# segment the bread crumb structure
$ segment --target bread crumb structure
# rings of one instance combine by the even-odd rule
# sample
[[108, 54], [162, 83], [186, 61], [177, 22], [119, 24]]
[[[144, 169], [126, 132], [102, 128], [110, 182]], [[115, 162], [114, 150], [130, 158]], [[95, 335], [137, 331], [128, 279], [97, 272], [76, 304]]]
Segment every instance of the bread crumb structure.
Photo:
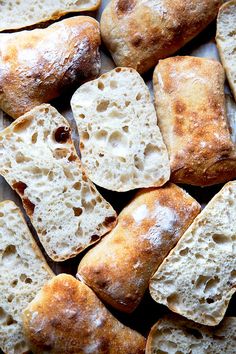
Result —
[[72, 98], [71, 105], [80, 135], [80, 146], [82, 157], [82, 162], [90, 179], [98, 185], [110, 190], [124, 192], [135, 188], [161, 186], [169, 180], [170, 172], [168, 154], [158, 127], [156, 113], [148, 89], [140, 75], [134, 69], [122, 68], [117, 68], [105, 74], [98, 79], [83, 85], [76, 91]]
[[209, 203], [185, 233], [175, 247], [161, 265], [152, 278], [150, 284], [150, 293], [154, 300], [169, 307], [173, 311], [182, 315], [201, 324], [212, 326], [219, 324], [224, 315], [230, 300], [235, 291], [236, 277], [236, 261], [235, 257], [236, 235], [236, 225], [235, 221], [236, 209], [236, 182], [228, 182], [223, 188]]
[[88, 179], [82, 168], [71, 138], [71, 130], [67, 121], [50, 105], [42, 105], [25, 114], [0, 133], [0, 172], [16, 192], [20, 195], [25, 209], [31, 220], [48, 255], [55, 261], [61, 261], [75, 256], [91, 244], [98, 241], [102, 236], [113, 228], [116, 222], [116, 214], [112, 207], [107, 203]]
[[36, 294], [46, 282], [52, 278], [53, 273], [47, 265], [24, 220], [20, 210], [13, 202], [9, 201], [0, 202], [0, 292], [1, 296], [0, 311], [0, 347], [5, 353], [12, 354], [20, 354], [24, 353], [29, 349], [25, 341], [22, 324], [22, 311], [33, 299]]

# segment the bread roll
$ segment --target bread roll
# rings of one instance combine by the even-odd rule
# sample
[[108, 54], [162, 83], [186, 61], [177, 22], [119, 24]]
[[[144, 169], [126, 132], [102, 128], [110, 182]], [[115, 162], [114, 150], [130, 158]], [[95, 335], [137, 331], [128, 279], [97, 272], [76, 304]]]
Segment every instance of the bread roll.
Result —
[[233, 94], [236, 101], [236, 1], [234, 0], [233, 1], [229, 1], [223, 5], [220, 9], [217, 20], [217, 26], [216, 41], [222, 63], [225, 69], [228, 80]]
[[52, 0], [54, 1], [46, 0], [14, 0], [8, 1], [2, 1], [0, 5], [0, 31], [12, 29], [17, 29], [43, 22], [50, 20], [55, 20], [68, 13], [83, 11], [94, 10], [98, 8], [100, 4], [101, 0]]
[[93, 18], [81, 16], [71, 18], [55, 23], [47, 28], [8, 34], [0, 34], [0, 108], [14, 118], [17, 118], [36, 106], [54, 99], [72, 85], [77, 84], [92, 78], [98, 74], [100, 70], [100, 56], [99, 52], [100, 38], [99, 24]]
[[72, 97], [71, 105], [80, 136], [80, 147], [83, 165], [90, 179], [98, 185], [104, 188], [122, 192], [138, 188], [160, 186], [166, 183], [171, 175], [167, 150], [157, 125], [157, 119], [154, 106], [148, 89], [140, 75], [135, 70], [128, 68], [117, 68], [92, 81], [88, 82], [79, 88]]
[[235, 353], [236, 345], [236, 317], [226, 317], [217, 327], [206, 327], [185, 319], [179, 316], [169, 315], [159, 320], [152, 328], [147, 341], [146, 354], [168, 353], [169, 354], [183, 353], [204, 354], [231, 354]]
[[29, 345], [34, 354], [50, 353], [55, 354], [102, 354], [106, 353], [113, 354], [143, 354], [145, 347], [145, 339], [138, 333], [126, 327], [113, 317], [92, 291], [88, 287], [71, 276], [72, 275], [61, 274], [54, 278], [46, 285], [42, 289], [35, 298], [23, 312], [23, 321], [25, 333]]
[[41, 287], [51, 279], [54, 274], [48, 266], [42, 254], [30, 232], [19, 208], [11, 201], [5, 201], [0, 203], [0, 292], [1, 296], [0, 307], [0, 352], [2, 348], [4, 353], [13, 354], [22, 354], [29, 350], [24, 337], [21, 317], [22, 311], [32, 300]]
[[235, 256], [236, 230], [236, 181], [227, 183], [214, 197], [194, 221], [168, 256], [163, 262], [153, 276], [150, 282], [150, 291], [151, 295], [156, 302], [166, 305], [173, 311], [201, 324], [212, 326], [218, 325], [223, 318], [230, 300], [236, 289], [236, 260]]
[[176, 243], [200, 211], [200, 207], [198, 203], [183, 190], [173, 184], [169, 184], [162, 188], [145, 190], [140, 191], [125, 209], [119, 214], [118, 223], [114, 230], [110, 233], [95, 247], [86, 254], [79, 265], [77, 276], [89, 286], [98, 294], [100, 298], [119, 310], [127, 312], [132, 312], [139, 304], [148, 286], [149, 280], [152, 275], [166, 256]]
[[121, 0], [111, 0], [103, 12], [101, 20], [101, 29], [102, 37], [114, 60], [117, 66], [123, 66], [132, 67], [142, 74], [152, 67], [157, 64], [158, 60], [169, 56], [178, 50], [203, 30], [217, 15], [222, 0]]
[[35, 108], [21, 117], [0, 133], [0, 173], [19, 195], [43, 246], [48, 255], [55, 261], [62, 261], [75, 256], [91, 244], [97, 241], [115, 226], [116, 220], [116, 214], [110, 204], [106, 202], [91, 182], [87, 178], [82, 167], [71, 138], [71, 130], [67, 121], [52, 106], [45, 104]]
[[158, 122], [169, 152], [171, 168], [171, 180], [176, 183], [183, 183], [201, 186], [205, 186], [228, 181], [232, 179], [236, 178], [236, 145], [234, 145], [230, 134], [226, 113], [224, 90], [224, 72], [221, 64], [216, 61], [203, 58], [187, 57], [176, 57], [170, 58], [160, 61], [155, 70], [154, 75], [154, 90]]

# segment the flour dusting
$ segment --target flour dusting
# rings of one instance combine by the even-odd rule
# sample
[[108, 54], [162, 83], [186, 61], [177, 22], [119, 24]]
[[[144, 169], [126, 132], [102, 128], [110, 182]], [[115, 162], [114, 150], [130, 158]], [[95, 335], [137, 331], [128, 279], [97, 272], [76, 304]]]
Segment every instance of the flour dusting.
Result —
[[132, 214], [133, 217], [136, 223], [140, 223], [143, 219], [147, 218], [147, 217], [149, 213], [146, 205], [144, 204], [140, 206], [136, 209], [134, 211]]

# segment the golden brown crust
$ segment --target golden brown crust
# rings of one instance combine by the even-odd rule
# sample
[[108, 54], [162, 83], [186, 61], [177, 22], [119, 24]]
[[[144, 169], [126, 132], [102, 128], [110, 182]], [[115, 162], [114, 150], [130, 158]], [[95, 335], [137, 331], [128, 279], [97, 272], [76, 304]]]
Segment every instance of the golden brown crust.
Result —
[[174, 246], [185, 231], [200, 211], [200, 207], [198, 203], [180, 188], [172, 184], [167, 184], [164, 188], [141, 190], [131, 202], [119, 215], [117, 227], [109, 234], [95, 247], [86, 254], [79, 265], [78, 272], [78, 276], [88, 285], [105, 301], [114, 307], [122, 311], [131, 312], [138, 306], [148, 286], [149, 281], [151, 277], [165, 257]]
[[17, 118], [36, 106], [49, 101], [58, 96], [67, 88], [70, 86], [94, 77], [99, 73], [100, 67], [100, 57], [99, 52], [100, 38], [99, 25], [95, 19], [88, 17], [81, 16], [64, 20], [52, 25], [45, 29], [38, 29], [10, 34], [0, 34], [0, 107], [13, 118]]
[[132, 67], [141, 73], [145, 72], [156, 64], [159, 59], [167, 57], [174, 53], [204, 29], [216, 16], [222, 0], [167, 0], [157, 1], [151, 0], [147, 1], [135, 0], [112, 0], [104, 10], [101, 21], [101, 31], [103, 40], [111, 53], [117, 66], [125, 66]]
[[44, 286], [40, 292], [23, 313], [23, 324], [26, 337], [30, 347], [35, 354], [47, 353], [60, 354], [80, 354], [85, 353], [108, 354], [143, 354], [145, 346], [145, 339], [138, 333], [126, 327], [113, 317], [92, 291], [88, 287], [71, 276], [72, 275], [61, 274]]
[[196, 185], [205, 186], [225, 182], [236, 177], [236, 151], [230, 136], [229, 128], [227, 122], [224, 91], [224, 72], [221, 64], [215, 61], [207, 59], [190, 57], [176, 57], [170, 58], [160, 61], [155, 70], [154, 75], [154, 90], [156, 107], [159, 125], [169, 152], [171, 167], [171, 180], [176, 183], [185, 183]]

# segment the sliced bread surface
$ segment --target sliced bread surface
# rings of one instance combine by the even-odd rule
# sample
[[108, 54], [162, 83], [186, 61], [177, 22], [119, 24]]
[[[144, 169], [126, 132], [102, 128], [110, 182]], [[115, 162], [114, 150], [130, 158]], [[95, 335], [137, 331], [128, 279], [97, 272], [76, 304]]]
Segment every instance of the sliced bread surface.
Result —
[[236, 354], [236, 317], [225, 317], [223, 321], [216, 327], [207, 327], [185, 319], [179, 316], [169, 315], [158, 321], [152, 328], [147, 340], [146, 354], [175, 354], [179, 353], [188, 354]]
[[21, 315], [23, 310], [33, 299], [42, 286], [46, 283], [53, 277], [53, 273], [46, 262], [31, 234], [27, 226], [19, 208], [11, 201], [5, 201], [0, 203], [0, 295], [1, 299], [0, 310], [0, 347], [4, 353], [13, 354], [20, 354], [24, 353], [29, 349], [24, 339]]
[[82, 85], [75, 93], [72, 98], [71, 105], [80, 135], [80, 145], [82, 157], [82, 162], [90, 179], [99, 186], [116, 191], [124, 192], [135, 188], [161, 186], [169, 179], [170, 173], [168, 154], [158, 127], [156, 114], [148, 89], [140, 75], [134, 69], [126, 68], [117, 68], [104, 74], [98, 79]]
[[236, 181], [226, 184], [219, 193], [214, 196], [214, 197], [205, 208], [197, 217], [168, 256], [163, 262], [153, 276], [150, 282], [150, 291], [151, 295], [156, 302], [166, 305], [173, 311], [201, 324], [212, 326], [217, 325], [223, 318], [230, 300], [235, 291], [236, 279], [236, 260], [235, 256], [236, 248]]
[[17, 29], [22, 28], [43, 22], [51, 20], [55, 20], [68, 13], [92, 10], [94, 10], [98, 8], [100, 4], [101, 0], [52, 0], [17, 0], [7, 1], [9, 0], [0, 2], [0, 31], [12, 29]]
[[85, 248], [97, 241], [114, 226], [116, 219], [116, 214], [112, 207], [103, 198], [98, 192], [95, 187], [87, 178], [82, 168], [71, 138], [71, 130], [67, 121], [51, 106], [46, 104], [37, 107], [20, 118], [0, 133], [0, 172], [11, 186], [20, 195], [25, 209], [30, 218], [47, 253], [54, 261], [61, 261], [75, 256]]
[[228, 80], [233, 94], [236, 101], [236, 1], [234, 0], [233, 1], [229, 1], [222, 5], [222, 7], [220, 8], [217, 20], [217, 26], [216, 41], [222, 63], [225, 69]]

